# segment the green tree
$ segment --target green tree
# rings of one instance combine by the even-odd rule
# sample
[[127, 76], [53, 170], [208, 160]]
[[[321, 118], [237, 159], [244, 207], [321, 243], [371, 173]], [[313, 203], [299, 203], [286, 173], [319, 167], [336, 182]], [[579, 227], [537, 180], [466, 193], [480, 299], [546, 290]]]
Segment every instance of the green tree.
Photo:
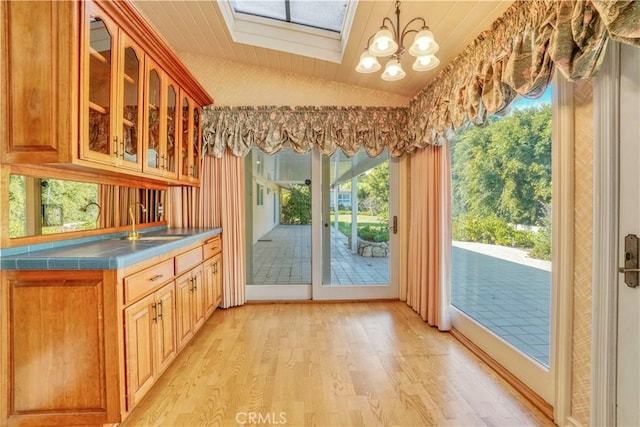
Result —
[[283, 193], [281, 201], [282, 207], [282, 224], [311, 224], [311, 195], [309, 187], [305, 185], [292, 185], [292, 186], [289, 192]]
[[471, 127], [460, 133], [452, 144], [453, 206], [453, 216], [466, 214], [478, 217], [496, 216], [512, 224], [542, 225], [545, 214], [545, 207], [551, 204], [551, 107], [546, 105], [516, 111], [508, 117], [491, 117], [485, 127]]
[[389, 202], [389, 162], [386, 161], [371, 169], [367, 175], [362, 175], [358, 182], [359, 186], [358, 193], [359, 200], [363, 207], [370, 211], [370, 215], [376, 215], [383, 218], [388, 218]]

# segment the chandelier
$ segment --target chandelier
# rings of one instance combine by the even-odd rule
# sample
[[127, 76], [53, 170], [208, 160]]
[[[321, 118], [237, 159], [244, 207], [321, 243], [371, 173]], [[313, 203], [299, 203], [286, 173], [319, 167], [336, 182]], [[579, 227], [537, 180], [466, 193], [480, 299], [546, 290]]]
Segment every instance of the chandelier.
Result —
[[[404, 41], [406, 36], [412, 33], [416, 33], [413, 43], [408, 50], [410, 54], [416, 58], [412, 66], [415, 71], [426, 71], [435, 68], [440, 62], [434, 55], [440, 47], [436, 42], [424, 19], [420, 17], [412, 18], [400, 31], [400, 1], [396, 1], [395, 6], [396, 24], [390, 18], [385, 17], [379, 30], [373, 35], [369, 37], [365, 51], [361, 56], [355, 71], [362, 73], [372, 73], [381, 69], [381, 65], [378, 61], [378, 57], [392, 57], [386, 64], [381, 77], [385, 81], [395, 81], [404, 78], [406, 74], [400, 63], [400, 59], [405, 52]], [[414, 28], [410, 28], [415, 22]]]

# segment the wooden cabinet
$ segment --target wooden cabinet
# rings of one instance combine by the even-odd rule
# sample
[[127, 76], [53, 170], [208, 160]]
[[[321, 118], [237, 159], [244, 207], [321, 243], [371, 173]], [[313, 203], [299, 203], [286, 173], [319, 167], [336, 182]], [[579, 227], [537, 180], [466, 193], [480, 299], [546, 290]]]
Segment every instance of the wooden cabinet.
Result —
[[145, 158], [144, 171], [148, 174], [158, 175], [173, 180], [177, 179], [177, 144], [179, 135], [177, 125], [179, 108], [178, 85], [149, 58], [147, 64], [147, 89], [145, 117], [147, 121], [145, 128]]
[[121, 323], [119, 319], [113, 272], [91, 271], [3, 271], [0, 286], [0, 335], [2, 351], [0, 355], [0, 425], [100, 425], [119, 421], [119, 342], [118, 333]]
[[196, 332], [204, 323], [205, 318], [203, 297], [204, 293], [203, 278], [203, 270], [201, 265], [186, 273], [179, 277], [176, 281], [176, 292], [177, 296], [176, 300], [177, 332], [178, 348], [181, 349], [188, 343]]
[[184, 92], [181, 96], [181, 125], [180, 148], [180, 157], [181, 161], [179, 177], [181, 182], [196, 184], [200, 184], [201, 163], [200, 158], [201, 142], [201, 108], [189, 97]]
[[[6, 58], [6, 72], [1, 76], [2, 92], [9, 94], [1, 112], [9, 119], [0, 131], [0, 158], [3, 163], [50, 164], [58, 168], [93, 172], [97, 169], [113, 176], [125, 175], [177, 184], [200, 185], [200, 163], [202, 106], [214, 102], [175, 55], [151, 29], [128, 2], [86, 1], [62, 2], [1, 2], [0, 13], [7, 40], [0, 47], [0, 57]], [[181, 114], [184, 99], [187, 109]]]
[[81, 128], [79, 146], [80, 159], [137, 171], [142, 169], [142, 147], [140, 136], [143, 120], [143, 108], [144, 53], [123, 30], [119, 28], [109, 16], [93, 2], [87, 0], [83, 24], [82, 41], [83, 62], [81, 67], [82, 83], [80, 87], [81, 99]]
[[125, 344], [127, 364], [127, 385], [128, 393], [127, 408], [133, 408], [147, 392], [155, 382], [158, 376], [162, 373], [175, 357], [177, 353], [175, 327], [175, 288], [173, 280], [159, 290], [126, 308], [124, 311], [126, 338]]
[[46, 270], [40, 271], [0, 270], [0, 347], [7, 350], [0, 352], [0, 415], [0, 425], [98, 425], [120, 423], [140, 401], [181, 350], [211, 315], [212, 294], [219, 300], [217, 287], [221, 256], [220, 237], [216, 236], [202, 242], [195, 242], [118, 270]]
[[203, 244], [203, 255], [205, 260], [203, 264], [204, 295], [205, 307], [205, 316], [209, 317], [217, 307], [222, 304], [222, 265], [221, 242], [220, 236], [216, 236]]

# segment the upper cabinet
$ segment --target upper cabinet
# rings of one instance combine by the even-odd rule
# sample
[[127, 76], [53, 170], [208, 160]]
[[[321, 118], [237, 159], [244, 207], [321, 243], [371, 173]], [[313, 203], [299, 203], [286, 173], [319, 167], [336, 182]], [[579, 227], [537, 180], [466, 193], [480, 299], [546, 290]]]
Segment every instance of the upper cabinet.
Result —
[[143, 126], [142, 102], [143, 96], [144, 62], [144, 52], [94, 3], [86, 4], [83, 57], [82, 67], [83, 75], [81, 91], [81, 128], [79, 146], [81, 159], [138, 171], [142, 171], [142, 156], [139, 134]]
[[183, 93], [181, 97], [182, 101], [181, 116], [181, 122], [180, 155], [181, 160], [180, 173], [180, 180], [183, 182], [189, 182], [195, 185], [199, 184], [200, 180], [200, 173], [201, 127], [200, 121], [201, 109], [193, 100]]
[[201, 140], [201, 107], [214, 102], [172, 52], [141, 18], [128, 2], [90, 1], [72, 2], [1, 2], [0, 13], [9, 43], [0, 43], [0, 55], [7, 58], [7, 74], [2, 79], [2, 92], [11, 95], [3, 98], [6, 114], [0, 121], [0, 131], [4, 141], [0, 143], [2, 163], [55, 164], [90, 170], [98, 169], [108, 174], [129, 175], [172, 183], [199, 185]]

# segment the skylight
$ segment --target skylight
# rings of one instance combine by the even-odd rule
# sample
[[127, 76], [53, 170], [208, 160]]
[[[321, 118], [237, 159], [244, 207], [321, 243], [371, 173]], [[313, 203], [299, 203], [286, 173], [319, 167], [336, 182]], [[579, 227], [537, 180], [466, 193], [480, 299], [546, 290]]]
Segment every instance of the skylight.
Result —
[[236, 13], [241, 13], [279, 20], [280, 21], [293, 23], [340, 33], [342, 29], [348, 2], [331, 0], [321, 1], [296, 0], [260, 1], [250, 0], [231, 0], [232, 7]]
[[357, 1], [339, 0], [229, 0], [217, 2], [232, 37], [235, 42], [257, 46], [340, 63], [342, 58], [357, 5]]

